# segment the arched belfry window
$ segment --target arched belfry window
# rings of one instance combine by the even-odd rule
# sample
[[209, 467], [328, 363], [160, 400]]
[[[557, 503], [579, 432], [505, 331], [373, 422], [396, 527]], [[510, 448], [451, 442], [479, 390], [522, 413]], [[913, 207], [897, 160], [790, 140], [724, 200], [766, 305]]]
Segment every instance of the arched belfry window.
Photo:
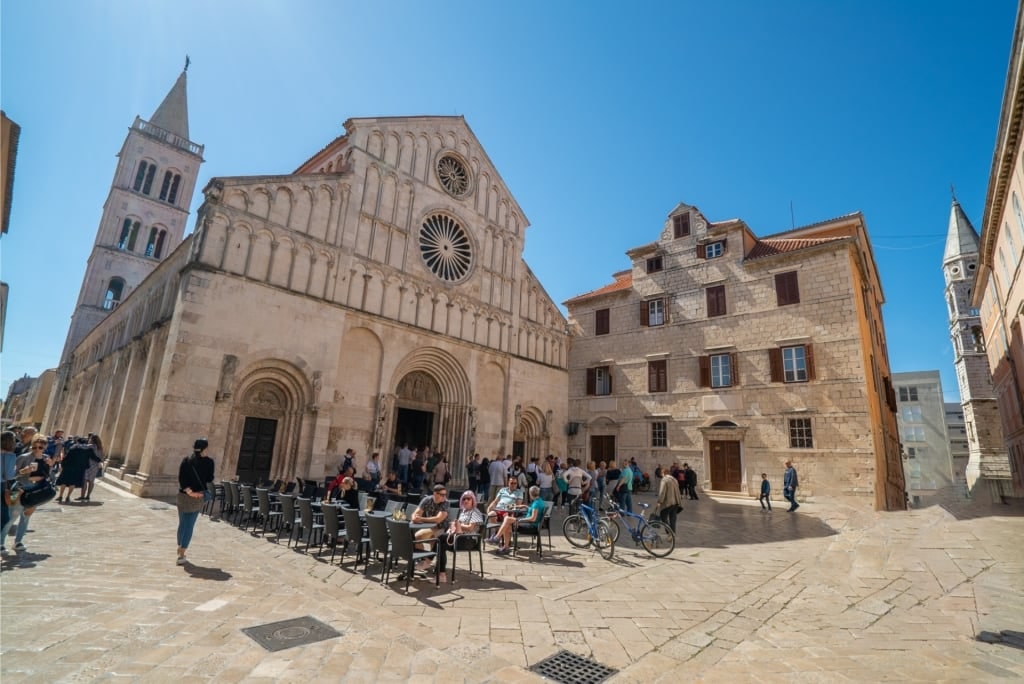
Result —
[[142, 161], [139, 165], [132, 189], [146, 195], [150, 195], [154, 178], [155, 176], [156, 166], [153, 162]]
[[159, 198], [161, 201], [165, 201], [171, 204], [175, 203], [177, 198], [181, 177], [181, 175], [170, 170], [165, 172]]
[[140, 221], [128, 216], [124, 221], [119, 239], [117, 245], [118, 249], [131, 251], [134, 250], [135, 244], [140, 226]]
[[102, 306], [104, 310], [113, 310], [121, 301], [125, 284], [123, 279], [116, 277], [111, 279], [105, 294]]
[[153, 253], [154, 258], [161, 259], [166, 239], [167, 231], [165, 230], [161, 230], [157, 239], [154, 254]]
[[159, 227], [152, 227], [148, 239], [145, 254], [148, 257], [153, 257], [159, 234]]

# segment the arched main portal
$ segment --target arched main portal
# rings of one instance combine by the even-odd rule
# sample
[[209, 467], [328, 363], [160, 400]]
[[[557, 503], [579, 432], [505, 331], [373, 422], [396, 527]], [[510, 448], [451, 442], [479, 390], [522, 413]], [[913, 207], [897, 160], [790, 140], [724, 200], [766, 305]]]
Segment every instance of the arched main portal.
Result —
[[530, 406], [525, 409], [517, 406], [516, 426], [513, 437], [513, 457], [522, 457], [525, 464], [535, 457], [540, 458], [544, 456], [548, 450], [549, 436], [544, 415], [538, 408]]
[[255, 483], [275, 479], [289, 479], [294, 476], [304, 410], [307, 403], [308, 389], [295, 373], [269, 364], [255, 370], [239, 383], [238, 399], [232, 408], [227, 447], [224, 456], [225, 473], [234, 473], [240, 482]]
[[432, 348], [421, 348], [412, 353], [400, 363], [393, 376], [394, 392], [380, 396], [378, 403], [378, 420], [377, 447], [389, 453], [406, 442], [411, 447], [429, 445], [447, 456], [454, 481], [465, 482], [466, 455], [473, 452], [475, 429], [468, 376], [456, 359], [446, 352]]

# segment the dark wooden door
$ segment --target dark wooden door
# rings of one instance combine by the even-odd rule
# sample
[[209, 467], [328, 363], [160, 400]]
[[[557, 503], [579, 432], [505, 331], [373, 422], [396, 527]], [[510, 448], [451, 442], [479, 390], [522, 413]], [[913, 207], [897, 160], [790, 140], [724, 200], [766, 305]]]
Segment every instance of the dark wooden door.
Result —
[[709, 441], [710, 461], [711, 489], [719, 491], [732, 491], [737, 492], [741, 491], [742, 479], [740, 452], [740, 442], [736, 441]]
[[243, 483], [260, 483], [269, 478], [276, 434], [277, 420], [250, 417], [246, 417], [243, 429], [243, 434], [239, 451], [237, 473], [239, 481]]
[[615, 436], [607, 435], [609, 436], [591, 436], [590, 441], [590, 459], [597, 463], [601, 461], [608, 461], [614, 458], [615, 454]]

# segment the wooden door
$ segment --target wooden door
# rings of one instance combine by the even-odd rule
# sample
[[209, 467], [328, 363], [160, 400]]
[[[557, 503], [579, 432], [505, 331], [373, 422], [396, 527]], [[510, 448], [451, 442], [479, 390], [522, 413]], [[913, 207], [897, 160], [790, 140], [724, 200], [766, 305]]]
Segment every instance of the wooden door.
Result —
[[243, 434], [239, 451], [237, 471], [239, 482], [259, 484], [269, 478], [276, 434], [277, 420], [251, 417], [246, 417], [244, 423]]
[[609, 461], [615, 457], [615, 437], [612, 435], [590, 437], [590, 459], [596, 463], [603, 461]]
[[740, 492], [742, 487], [742, 474], [740, 452], [740, 441], [709, 441], [711, 490]]

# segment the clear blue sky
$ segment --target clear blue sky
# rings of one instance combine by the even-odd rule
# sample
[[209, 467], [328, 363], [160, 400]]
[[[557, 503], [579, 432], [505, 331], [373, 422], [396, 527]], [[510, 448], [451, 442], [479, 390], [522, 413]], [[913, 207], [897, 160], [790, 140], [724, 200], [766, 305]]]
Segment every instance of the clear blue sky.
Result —
[[211, 177], [288, 172], [340, 133], [349, 116], [464, 115], [530, 220], [525, 259], [557, 302], [603, 285], [629, 263], [623, 251], [655, 239], [668, 212], [681, 200], [698, 206], [711, 221], [742, 217], [759, 236], [790, 229], [790, 204], [798, 226], [858, 210], [865, 214], [888, 301], [884, 310], [892, 367], [897, 371], [940, 369], [947, 399], [958, 397], [945, 316], [940, 265], [950, 206], [950, 182], [976, 228], [980, 224], [1016, 10], [1014, 0], [915, 0], [596, 2], [332, 2], [251, 0], [118, 2], [107, 0], [43, 0], [1, 3], [2, 108], [22, 126], [10, 233], [0, 241], [2, 277], [11, 287], [0, 384], [56, 366], [122, 142], [136, 113], [148, 119], [175, 80], [188, 53], [191, 138], [207, 147], [198, 187]]

